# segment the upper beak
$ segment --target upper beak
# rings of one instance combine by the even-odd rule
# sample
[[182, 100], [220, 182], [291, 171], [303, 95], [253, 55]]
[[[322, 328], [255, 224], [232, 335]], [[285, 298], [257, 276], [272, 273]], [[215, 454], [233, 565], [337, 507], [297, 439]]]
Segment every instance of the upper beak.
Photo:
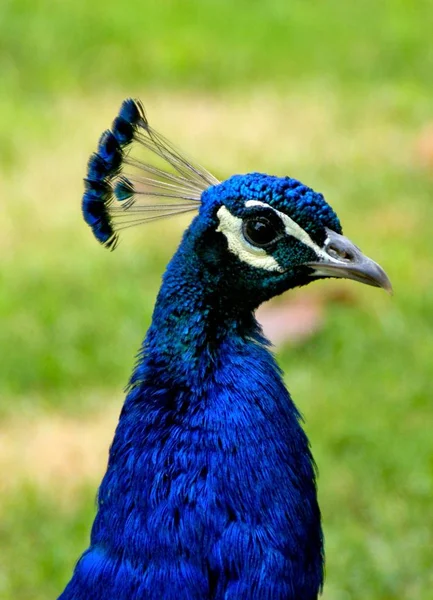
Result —
[[390, 281], [384, 270], [375, 262], [371, 259], [367, 257], [347, 238], [327, 228], [327, 238], [324, 245], [320, 259], [316, 262], [306, 263], [306, 266], [312, 267], [314, 276], [333, 277], [338, 277], [350, 279], [369, 285], [385, 289], [387, 292], [392, 293], [392, 286]]

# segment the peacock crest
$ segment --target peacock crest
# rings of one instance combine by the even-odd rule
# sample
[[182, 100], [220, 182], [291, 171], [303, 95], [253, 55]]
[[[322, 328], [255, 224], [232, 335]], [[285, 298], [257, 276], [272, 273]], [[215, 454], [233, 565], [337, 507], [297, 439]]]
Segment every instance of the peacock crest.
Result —
[[[123, 103], [111, 129], [104, 132], [100, 139], [97, 152], [92, 155], [89, 161], [82, 206], [84, 218], [99, 241], [108, 248], [114, 249], [118, 240], [118, 232], [123, 229], [164, 217], [172, 216], [197, 210], [203, 190], [220, 182], [201, 166], [185, 158], [169, 141], [150, 126], [141, 102], [127, 98]], [[145, 160], [151, 158], [151, 163]]]

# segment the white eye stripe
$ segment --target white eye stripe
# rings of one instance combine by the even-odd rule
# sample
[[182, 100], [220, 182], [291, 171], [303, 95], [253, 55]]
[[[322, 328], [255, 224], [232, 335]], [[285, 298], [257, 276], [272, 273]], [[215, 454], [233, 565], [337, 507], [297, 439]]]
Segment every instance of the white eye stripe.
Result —
[[[230, 251], [234, 254], [242, 261], [254, 267], [271, 271], [282, 272], [286, 271], [279, 264], [274, 257], [270, 256], [263, 248], [259, 248], [248, 243], [243, 234], [242, 230], [243, 220], [231, 214], [225, 206], [221, 206], [217, 212], [219, 223], [217, 230], [225, 235], [228, 245]], [[318, 246], [311, 238], [308, 233], [286, 214], [272, 207], [266, 203], [254, 200], [250, 200], [245, 203], [245, 207], [260, 206], [272, 210], [283, 222], [286, 234], [293, 237], [310, 248], [316, 253], [317, 257], [326, 260], [327, 263], [345, 264], [345, 261], [337, 259]], [[325, 240], [325, 247], [329, 240]]]
[[[340, 264], [344, 264], [344, 261], [338, 259], [330, 255], [316, 244], [311, 238], [308, 233], [286, 214], [265, 203], [254, 200], [250, 200], [245, 203], [245, 207], [258, 206], [267, 208], [275, 212], [283, 222], [286, 234], [290, 236], [294, 237], [302, 243], [311, 248], [317, 255], [320, 258], [326, 259], [327, 262], [331, 261]], [[326, 240], [325, 244], [330, 240]]]
[[307, 232], [303, 229], [293, 220], [287, 215], [281, 212], [267, 204], [256, 200], [250, 200], [245, 203], [245, 207], [258, 206], [265, 207], [272, 210], [276, 213], [283, 222], [287, 235], [294, 237], [312, 249], [318, 254], [322, 251], [317, 244], [315, 244]]
[[217, 212], [217, 216], [219, 220], [217, 231], [223, 233], [227, 240], [229, 250], [234, 254], [242, 261], [254, 267], [271, 271], [283, 272], [284, 270], [272, 256], [268, 255], [264, 249], [253, 246], [246, 241], [242, 232], [242, 227], [243, 223], [242, 219], [231, 214], [225, 206], [221, 206]]

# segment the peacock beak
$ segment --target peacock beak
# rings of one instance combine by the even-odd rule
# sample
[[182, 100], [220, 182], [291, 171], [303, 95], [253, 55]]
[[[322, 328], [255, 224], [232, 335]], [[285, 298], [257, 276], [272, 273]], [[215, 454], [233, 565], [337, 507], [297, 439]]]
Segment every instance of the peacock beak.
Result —
[[327, 228], [327, 237], [320, 256], [318, 262], [310, 262], [305, 265], [313, 269], [313, 277], [335, 277], [351, 279], [372, 286], [382, 288], [392, 294], [392, 285], [384, 270], [374, 261], [362, 253], [359, 248], [352, 243], [348, 238]]

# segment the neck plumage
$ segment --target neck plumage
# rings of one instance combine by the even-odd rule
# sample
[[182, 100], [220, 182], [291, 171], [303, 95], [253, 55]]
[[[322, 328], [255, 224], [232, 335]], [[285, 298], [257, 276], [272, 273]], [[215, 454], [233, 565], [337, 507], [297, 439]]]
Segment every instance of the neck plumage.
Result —
[[[244, 574], [246, 579], [258, 576], [253, 571], [262, 557], [264, 562], [275, 560], [275, 575], [294, 592], [294, 598], [315, 599], [322, 582], [322, 539], [313, 465], [306, 437], [299, 423], [299, 415], [285, 388], [278, 368], [254, 317], [252, 307], [241, 308], [225, 297], [217, 269], [202, 268], [192, 241], [186, 236], [167, 269], [154, 311], [153, 320], [140, 353], [110, 452], [109, 465], [99, 492], [98, 513], [93, 527], [91, 555], [102, 552], [105, 560], [125, 561], [140, 572], [162, 556], [174, 564], [188, 555], [213, 589], [202, 590], [201, 598], [219, 598], [218, 592]], [[171, 588], [160, 588], [161, 597], [173, 598], [174, 581]], [[75, 577], [85, 561], [86, 553], [78, 565]]]
[[133, 386], [142, 379], [141, 366], [147, 369], [150, 365], [159, 373], [158, 378], [160, 382], [166, 380], [172, 385], [184, 385], [192, 389], [206, 383], [215, 371], [218, 364], [223, 369], [225, 356], [229, 346], [234, 348], [244, 346], [252, 341], [265, 345], [269, 344], [263, 337], [259, 326], [254, 317], [254, 307], [246, 305], [245, 299], [236, 301], [225, 292], [225, 283], [218, 267], [210, 274], [208, 265], [204, 268], [194, 250], [193, 244], [186, 235], [183, 243], [168, 266], [156, 303], [151, 326], [146, 337], [142, 350], [139, 363], [132, 379]]

